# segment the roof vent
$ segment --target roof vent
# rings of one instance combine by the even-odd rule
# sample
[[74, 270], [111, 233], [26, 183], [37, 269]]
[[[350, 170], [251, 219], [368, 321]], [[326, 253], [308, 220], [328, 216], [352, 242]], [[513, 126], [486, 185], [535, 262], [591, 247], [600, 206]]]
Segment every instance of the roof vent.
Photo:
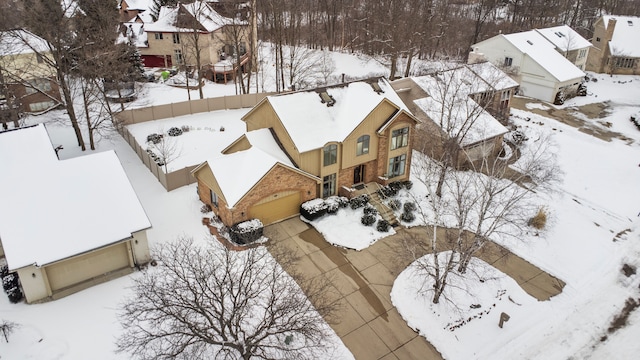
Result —
[[371, 82], [370, 85], [373, 89], [375, 92], [379, 94], [384, 93], [384, 90], [382, 90], [378, 82], [376, 80], [375, 82]]
[[336, 101], [335, 100], [332, 96], [327, 93], [327, 91], [323, 91], [319, 93], [319, 95], [321, 99], [321, 103], [326, 103], [327, 107], [330, 107], [334, 105]]
[[527, 43], [531, 45], [534, 45], [532, 44], [534, 43], [529, 40], [527, 40]]
[[629, 20], [627, 22], [629, 26], [633, 26], [633, 21]]
[[564, 34], [560, 32], [555, 32], [555, 35], [561, 38], [564, 37]]

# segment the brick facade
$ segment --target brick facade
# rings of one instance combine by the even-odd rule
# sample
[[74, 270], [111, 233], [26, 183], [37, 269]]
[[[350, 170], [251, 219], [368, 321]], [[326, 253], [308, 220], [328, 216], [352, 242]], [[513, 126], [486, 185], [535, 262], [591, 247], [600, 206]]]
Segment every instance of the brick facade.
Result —
[[280, 192], [289, 191], [296, 191], [300, 193], [301, 203], [315, 198], [319, 196], [318, 191], [319, 187], [316, 180], [289, 169], [282, 166], [276, 166], [246, 194], [234, 208], [229, 208], [223, 200], [219, 199], [218, 208], [211, 203], [209, 188], [202, 182], [198, 180], [198, 193], [201, 201], [211, 206], [214, 212], [221, 220], [225, 225], [230, 226], [242, 221], [249, 220], [249, 212], [250, 208], [262, 200]]

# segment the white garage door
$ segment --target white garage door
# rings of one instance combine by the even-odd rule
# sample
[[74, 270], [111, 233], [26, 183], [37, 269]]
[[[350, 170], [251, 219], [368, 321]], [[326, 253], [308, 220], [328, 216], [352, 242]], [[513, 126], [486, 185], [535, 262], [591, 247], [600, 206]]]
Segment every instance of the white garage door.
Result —
[[523, 80], [520, 89], [523, 95], [537, 99], [549, 102], [553, 102], [555, 98], [554, 89], [549, 87], [527, 82]]
[[129, 256], [126, 242], [73, 258], [48, 266], [45, 268], [49, 283], [52, 291], [56, 291], [82, 282], [89, 279], [117, 270], [129, 267]]

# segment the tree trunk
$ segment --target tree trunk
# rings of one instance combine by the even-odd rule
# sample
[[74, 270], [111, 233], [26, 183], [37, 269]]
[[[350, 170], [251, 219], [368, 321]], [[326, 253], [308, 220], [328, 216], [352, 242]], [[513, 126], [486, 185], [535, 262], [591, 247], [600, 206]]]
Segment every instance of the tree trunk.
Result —
[[412, 65], [412, 59], [414, 56], [415, 51], [413, 47], [409, 50], [409, 51], [407, 59], [406, 68], [404, 73], [404, 77], [409, 77], [411, 65]]
[[69, 86], [61, 69], [57, 68], [57, 73], [60, 85], [62, 89], [63, 94], [65, 101], [66, 109], [70, 119], [73, 128], [78, 142], [78, 146], [80, 146], [82, 151], [86, 151], [86, 146], [81, 132], [73, 104], [73, 100], [71, 96], [71, 92]]

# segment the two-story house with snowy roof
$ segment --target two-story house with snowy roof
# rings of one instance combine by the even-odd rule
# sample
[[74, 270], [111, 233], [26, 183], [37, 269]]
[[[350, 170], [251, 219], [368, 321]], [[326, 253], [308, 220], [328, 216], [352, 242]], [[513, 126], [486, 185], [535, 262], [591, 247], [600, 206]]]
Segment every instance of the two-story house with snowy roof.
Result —
[[594, 25], [594, 32], [592, 40], [593, 48], [589, 54], [587, 65], [587, 70], [600, 73], [619, 74], [636, 74], [640, 73], [640, 17], [634, 16], [625, 16], [607, 15], [601, 17]]
[[[503, 135], [509, 131], [505, 126], [509, 113], [511, 99], [518, 85], [515, 81], [491, 63], [484, 62], [470, 65], [456, 66], [419, 77], [411, 77], [393, 81], [392, 85], [407, 106], [420, 122], [417, 130], [422, 141], [414, 142], [419, 146], [418, 150], [436, 159], [440, 159], [450, 139], [456, 141], [457, 150], [454, 155], [458, 166], [477, 162], [497, 155], [502, 148]], [[502, 123], [497, 119], [503, 119]]]
[[503, 70], [520, 84], [519, 93], [526, 96], [549, 102], [553, 102], [559, 94], [569, 97], [577, 93], [578, 88], [586, 74], [559, 51], [556, 46], [538, 31], [529, 31], [511, 34], [500, 34], [471, 46], [473, 51], [469, 54], [469, 63], [474, 63], [480, 61], [489, 61]]
[[[227, 60], [236, 53], [242, 56], [241, 62], [247, 58], [249, 39], [249, 26], [245, 20], [225, 17], [217, 12], [204, 1], [195, 1], [188, 4], [179, 3], [175, 6], [161, 6], [157, 22], [144, 24], [144, 30], [147, 34], [147, 43], [138, 47], [146, 67], [167, 67], [183, 65], [195, 65], [196, 45], [199, 50], [200, 62], [202, 66], [206, 66], [212, 69], [216, 63]], [[232, 62], [238, 59], [232, 58]]]
[[198, 181], [198, 192], [201, 200], [210, 205], [226, 226], [254, 218], [260, 219], [265, 225], [299, 214], [300, 203], [316, 198], [324, 198], [335, 195], [349, 196], [357, 189], [368, 183], [384, 183], [409, 179], [412, 145], [412, 137], [417, 121], [385, 78], [365, 80], [311, 90], [268, 96], [243, 117], [248, 132], [226, 148], [220, 156], [213, 157], [196, 168], [192, 172]]
[[41, 112], [58, 106], [61, 102], [61, 96], [56, 79], [56, 71], [51, 65], [52, 60], [49, 45], [44, 39], [26, 30], [0, 31], [0, 72], [2, 77], [1, 81], [6, 87], [1, 93], [0, 105], [9, 100], [7, 97], [13, 97], [23, 112]]

